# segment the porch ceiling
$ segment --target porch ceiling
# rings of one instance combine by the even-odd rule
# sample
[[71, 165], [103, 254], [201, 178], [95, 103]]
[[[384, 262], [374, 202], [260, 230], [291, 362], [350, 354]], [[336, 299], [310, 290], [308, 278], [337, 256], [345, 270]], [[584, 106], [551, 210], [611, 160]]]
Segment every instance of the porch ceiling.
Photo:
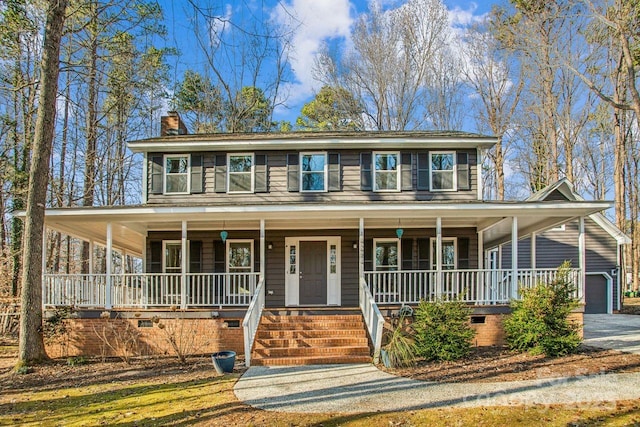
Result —
[[364, 218], [365, 228], [397, 228], [399, 223], [404, 228], [435, 228], [437, 217], [441, 218], [443, 228], [472, 227], [483, 233], [485, 247], [489, 248], [511, 240], [511, 217], [518, 217], [518, 234], [521, 239], [533, 232], [539, 232], [581, 216], [586, 216], [613, 207], [611, 202], [596, 202], [576, 201], [572, 202], [479, 202], [450, 203], [434, 202], [406, 204], [286, 204], [219, 206], [182, 206], [178, 207], [156, 206], [51, 209], [46, 211], [45, 221], [46, 227], [81, 239], [106, 244], [107, 224], [112, 223], [113, 247], [141, 257], [144, 251], [144, 238], [148, 231], [180, 230], [182, 220], [187, 221], [188, 230], [221, 230], [223, 226], [226, 230], [259, 229], [260, 220], [265, 220], [265, 229], [351, 229], [359, 227], [359, 219]]

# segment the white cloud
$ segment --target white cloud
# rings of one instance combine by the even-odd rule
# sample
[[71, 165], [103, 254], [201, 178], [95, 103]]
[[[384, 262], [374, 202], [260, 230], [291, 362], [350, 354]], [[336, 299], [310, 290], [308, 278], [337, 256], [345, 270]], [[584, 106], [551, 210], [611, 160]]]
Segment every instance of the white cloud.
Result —
[[348, 38], [353, 20], [352, 15], [352, 6], [349, 0], [324, 0], [320, 1], [298, 0], [281, 1], [275, 11], [275, 19], [278, 24], [293, 30], [291, 64], [295, 80], [285, 91], [289, 93], [288, 104], [295, 105], [307, 99], [317, 88], [318, 82], [313, 79], [313, 70], [315, 57], [323, 41], [335, 38]]
[[476, 23], [484, 21], [486, 18], [486, 14], [475, 14], [478, 8], [477, 4], [473, 3], [472, 2], [466, 10], [458, 6], [449, 9], [449, 16], [450, 26], [454, 28], [459, 27], [466, 27]]

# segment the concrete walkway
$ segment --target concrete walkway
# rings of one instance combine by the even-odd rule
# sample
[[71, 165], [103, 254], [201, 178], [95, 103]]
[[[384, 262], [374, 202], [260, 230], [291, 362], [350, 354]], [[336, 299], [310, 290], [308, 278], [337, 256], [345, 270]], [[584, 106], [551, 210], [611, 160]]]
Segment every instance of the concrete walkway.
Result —
[[640, 315], [611, 314], [584, 314], [584, 344], [590, 346], [618, 350], [633, 353], [640, 354]]
[[320, 413], [334, 412], [341, 413], [355, 413], [385, 411], [401, 411], [440, 407], [500, 406], [564, 403], [586, 405], [600, 405], [624, 399], [640, 399], [640, 373], [596, 375], [579, 377], [494, 383], [440, 383], [419, 381], [390, 375], [369, 364], [281, 367], [252, 367], [240, 378], [234, 389], [236, 396], [250, 406], [272, 411]]

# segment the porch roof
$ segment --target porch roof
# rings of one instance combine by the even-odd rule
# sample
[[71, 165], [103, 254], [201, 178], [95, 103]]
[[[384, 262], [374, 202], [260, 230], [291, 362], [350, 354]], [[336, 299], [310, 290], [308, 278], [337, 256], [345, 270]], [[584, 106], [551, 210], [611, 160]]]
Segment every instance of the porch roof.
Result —
[[181, 230], [182, 220], [187, 221], [188, 230], [228, 230], [259, 229], [261, 220], [265, 220], [265, 229], [358, 229], [360, 217], [364, 219], [365, 228], [397, 228], [399, 223], [404, 228], [435, 228], [437, 218], [441, 218], [443, 228], [472, 227], [483, 233], [484, 246], [488, 249], [511, 240], [512, 227], [510, 217], [517, 217], [518, 235], [521, 239], [535, 232], [540, 232], [579, 217], [586, 216], [612, 207], [614, 203], [599, 201], [541, 202], [478, 202], [455, 203], [447, 202], [339, 204], [309, 204], [222, 205], [140, 206], [56, 208], [46, 210], [45, 227], [82, 239], [106, 245], [107, 224], [111, 222], [113, 247], [138, 256], [144, 254], [144, 238], [148, 231]]

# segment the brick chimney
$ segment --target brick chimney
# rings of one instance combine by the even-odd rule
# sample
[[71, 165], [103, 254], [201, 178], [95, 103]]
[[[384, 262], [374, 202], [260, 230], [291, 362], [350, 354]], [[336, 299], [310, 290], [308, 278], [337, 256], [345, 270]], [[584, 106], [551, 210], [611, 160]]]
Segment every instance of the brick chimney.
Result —
[[178, 135], [184, 135], [189, 133], [185, 125], [182, 121], [179, 115], [176, 111], [169, 111], [167, 116], [161, 116], [161, 136]]

